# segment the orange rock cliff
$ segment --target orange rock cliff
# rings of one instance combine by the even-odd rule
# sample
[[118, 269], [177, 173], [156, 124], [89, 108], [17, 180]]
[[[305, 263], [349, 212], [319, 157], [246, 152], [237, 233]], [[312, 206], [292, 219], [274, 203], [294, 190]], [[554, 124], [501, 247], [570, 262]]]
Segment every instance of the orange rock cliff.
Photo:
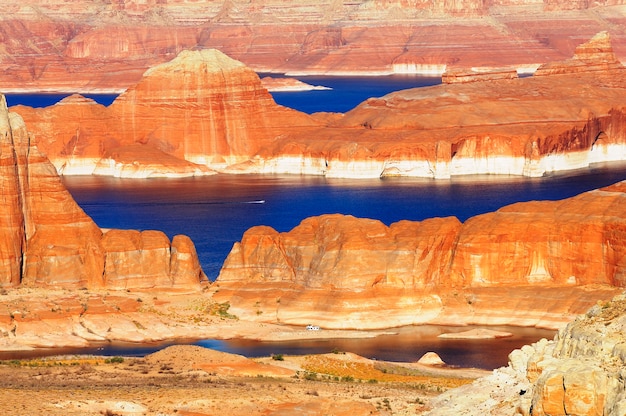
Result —
[[539, 0], [448, 0], [444, 1], [386, 0], [327, 1], [323, 2], [267, 0], [253, 2], [234, 0], [229, 2], [168, 0], [164, 1], [103, 1], [28, 0], [19, 2], [1, 0], [3, 13], [0, 24], [0, 84], [15, 91], [121, 91], [138, 82], [145, 70], [154, 65], [168, 61], [186, 48], [216, 48], [260, 72], [338, 74], [441, 73], [447, 69], [458, 67], [507, 67], [529, 72], [541, 63], [567, 58], [579, 42], [602, 30], [614, 30], [619, 56], [626, 57], [624, 0], [585, 1]]
[[0, 226], [0, 287], [93, 288], [130, 289], [142, 288], [185, 289], [198, 288], [203, 274], [192, 242], [185, 236], [175, 236], [171, 243], [166, 235], [159, 231], [102, 230], [82, 211], [62, 184], [53, 166], [31, 141], [26, 125], [18, 114], [8, 111], [3, 95], [0, 100], [0, 178], [3, 192]]
[[24, 118], [39, 146], [62, 174], [98, 174], [133, 177], [203, 175], [217, 171], [231, 173], [283, 173], [325, 175], [329, 177], [363, 177], [404, 176], [438, 178], [469, 174], [506, 174], [541, 176], [548, 172], [586, 167], [591, 163], [619, 160], [626, 158], [624, 93], [626, 71], [613, 52], [609, 33], [602, 32], [577, 48], [573, 59], [541, 66], [534, 77], [518, 78], [507, 71], [492, 73], [450, 73], [443, 85], [399, 91], [380, 98], [369, 99], [345, 114], [305, 114], [277, 105], [251, 69], [215, 50], [185, 51], [169, 63], [158, 65], [146, 72], [140, 82], [128, 89], [107, 108], [78, 96], [72, 96], [51, 107], [36, 109], [20, 106], [12, 109]]
[[419, 222], [401, 221], [388, 227], [378, 221], [334, 214], [307, 219], [288, 233], [279, 233], [265, 226], [251, 228], [231, 250], [215, 283], [219, 290], [214, 297], [231, 303], [233, 313], [251, 320], [297, 324], [314, 322], [327, 327], [350, 328], [369, 328], [428, 323], [508, 324], [553, 327], [583, 312], [599, 299], [610, 297], [626, 288], [626, 233], [626, 186], [624, 182], [561, 201], [520, 203], [505, 207], [495, 212], [474, 217], [462, 224], [455, 218], [435, 218]]

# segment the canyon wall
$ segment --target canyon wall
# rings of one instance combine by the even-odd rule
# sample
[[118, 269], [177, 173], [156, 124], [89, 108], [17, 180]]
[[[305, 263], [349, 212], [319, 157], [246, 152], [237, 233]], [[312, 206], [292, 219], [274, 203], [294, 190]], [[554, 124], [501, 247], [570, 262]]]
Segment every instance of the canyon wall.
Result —
[[216, 299], [230, 302], [233, 312], [244, 319], [304, 325], [311, 322], [332, 328], [370, 328], [429, 323], [532, 325], [554, 327], [584, 311], [599, 299], [605, 299], [626, 288], [626, 209], [626, 184], [622, 182], [609, 187], [589, 192], [561, 201], [527, 202], [505, 207], [495, 212], [474, 217], [462, 224], [455, 218], [435, 218], [419, 222], [403, 221], [386, 226], [378, 221], [334, 214], [307, 219], [289, 232], [281, 233], [264, 226], [252, 228], [234, 245], [214, 285], [219, 288]]
[[18, 3], [3, 0], [0, 5], [4, 12], [0, 22], [0, 80], [4, 93], [12, 91], [57, 91], [72, 92], [121, 91], [138, 82], [148, 68], [171, 60], [183, 50], [197, 48], [218, 49], [260, 72], [334, 74], [425, 73], [439, 75], [448, 68], [465, 67], [507, 67], [528, 72], [541, 64], [571, 56], [576, 45], [599, 31], [608, 30], [616, 37], [616, 47], [621, 60], [626, 57], [624, 0], [588, 1], [534, 0], [376, 0], [301, 2], [270, 0], [253, 3], [235, 0], [227, 2], [205, 1], [93, 1], [29, 0]]
[[543, 340], [514, 351], [509, 356], [509, 365], [493, 371], [491, 375], [477, 380], [472, 384], [446, 392], [432, 402], [433, 410], [425, 414], [429, 416], [443, 416], [453, 414], [462, 414], [468, 416], [514, 414], [525, 416], [570, 415], [626, 415], [626, 384], [624, 380], [626, 361], [624, 329], [626, 325], [626, 298], [623, 294], [605, 301], [599, 302], [559, 331], [558, 335], [551, 341]]
[[54, 167], [32, 142], [23, 119], [18, 114], [8, 111], [3, 95], [0, 100], [0, 162], [2, 189], [2, 215], [0, 221], [0, 267], [0, 287], [95, 288], [129, 289], [133, 288], [198, 289], [203, 274], [193, 244], [186, 236], [176, 236], [172, 242], [163, 233], [152, 231], [101, 230], [75, 202], [62, 184]]
[[254, 72], [242, 63], [215, 50], [185, 51], [170, 62], [155, 66], [106, 108], [76, 94], [52, 106], [39, 109], [18, 106], [12, 109], [24, 118], [38, 145], [62, 174], [95, 174], [134, 177], [206, 175], [216, 173], [278, 173], [324, 175], [330, 177], [370, 178], [389, 176], [405, 176], [443, 179], [454, 175], [491, 174], [538, 176], [551, 172], [585, 167], [592, 163], [626, 159], [625, 115], [623, 96], [626, 70], [616, 57], [608, 33], [602, 32], [578, 47], [572, 59], [540, 66], [536, 76], [519, 78], [511, 71], [450, 71], [442, 85], [398, 91], [379, 98], [371, 98], [345, 114], [306, 114], [277, 105]]

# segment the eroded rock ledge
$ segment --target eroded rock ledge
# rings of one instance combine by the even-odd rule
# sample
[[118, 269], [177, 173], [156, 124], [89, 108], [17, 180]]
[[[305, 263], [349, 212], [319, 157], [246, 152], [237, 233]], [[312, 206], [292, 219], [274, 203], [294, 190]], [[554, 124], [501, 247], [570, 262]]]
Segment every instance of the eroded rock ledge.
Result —
[[112, 288], [119, 289], [156, 288], [172, 290], [198, 290], [203, 276], [193, 242], [186, 236], [175, 236], [172, 241], [163, 233], [158, 231], [101, 230], [76, 203], [62, 184], [53, 166], [31, 141], [31, 137], [22, 118], [18, 114], [8, 111], [3, 95], [0, 99], [0, 179], [2, 195], [0, 225], [0, 287], [17, 287], [22, 286], [60, 288]]
[[247, 230], [240, 242], [234, 245], [214, 285], [219, 288], [216, 299], [230, 302], [234, 313], [248, 320], [305, 325], [312, 322], [329, 328], [374, 328], [429, 323], [539, 326], [555, 328], [583, 312], [598, 300], [610, 298], [625, 287], [626, 223], [626, 183], [622, 182], [560, 201], [526, 202], [505, 207], [495, 212], [477, 216], [462, 223], [455, 218], [433, 218], [421, 222], [403, 221], [386, 226], [379, 221], [335, 214], [309, 218], [289, 232], [279, 233], [265, 225]]

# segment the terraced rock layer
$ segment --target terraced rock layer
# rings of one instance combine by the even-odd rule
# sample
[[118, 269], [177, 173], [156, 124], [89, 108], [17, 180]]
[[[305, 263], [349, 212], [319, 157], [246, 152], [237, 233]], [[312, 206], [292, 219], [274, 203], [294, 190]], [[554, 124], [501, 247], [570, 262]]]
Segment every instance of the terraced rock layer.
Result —
[[106, 108], [79, 96], [72, 96], [51, 107], [36, 109], [20, 106], [14, 108], [26, 121], [38, 144], [62, 174], [97, 174], [127, 177], [180, 176], [205, 175], [215, 173], [277, 173], [323, 175], [328, 177], [367, 178], [403, 176], [445, 179], [453, 175], [494, 174], [540, 176], [550, 172], [581, 168], [593, 163], [626, 159], [625, 114], [624, 94], [626, 71], [615, 55], [609, 33], [601, 32], [579, 47], [571, 59], [541, 66], [534, 77], [519, 78], [510, 72], [451, 71], [445, 84], [396, 92], [383, 97], [369, 99], [345, 114], [305, 114], [277, 105], [254, 72], [243, 64], [215, 50], [185, 51], [168, 63], [156, 66]]

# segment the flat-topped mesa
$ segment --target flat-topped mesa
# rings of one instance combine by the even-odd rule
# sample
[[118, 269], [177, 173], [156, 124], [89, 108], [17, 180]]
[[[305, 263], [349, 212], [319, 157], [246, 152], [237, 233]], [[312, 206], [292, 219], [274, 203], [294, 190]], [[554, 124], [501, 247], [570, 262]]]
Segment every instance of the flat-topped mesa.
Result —
[[595, 301], [617, 293], [626, 287], [626, 192], [623, 184], [585, 193], [562, 201], [530, 202], [511, 205], [495, 212], [474, 217], [462, 224], [456, 218], [434, 218], [420, 222], [402, 221], [388, 227], [378, 221], [335, 214], [309, 218], [289, 232], [279, 233], [268, 227], [255, 227], [247, 231], [228, 256], [215, 283], [219, 288], [216, 299], [229, 302], [237, 315], [251, 320], [297, 324], [313, 322], [329, 327], [349, 328], [384, 327], [427, 323], [506, 324], [556, 327], [591, 306]]
[[518, 78], [518, 74], [515, 69], [503, 68], [486, 68], [488, 69], [477, 68], [465, 69], [456, 68], [452, 69], [448, 69], [442, 76], [442, 83], [446, 84], [450, 84], [474, 82], [489, 81], [507, 79], [514, 79]]
[[170, 244], [168, 237], [159, 232], [140, 232], [112, 230], [104, 233], [76, 203], [63, 185], [53, 166], [31, 141], [25, 124], [20, 116], [7, 110], [5, 98], [0, 96], [0, 176], [2, 199], [0, 206], [0, 287], [16, 287], [21, 286], [59, 288], [145, 288], [197, 290], [203, 275], [193, 244], [186, 237], [176, 236]]
[[[118, 121], [120, 139], [123, 143], [136, 142], [147, 144], [185, 160], [212, 167], [222, 167], [247, 160], [258, 151], [260, 142], [274, 137], [266, 131], [287, 121], [299, 125], [297, 120], [289, 120], [290, 111], [276, 105], [271, 96], [262, 85], [257, 74], [246, 66], [216, 50], [182, 51], [172, 62], [155, 66], [146, 72], [140, 82], [119, 96], [109, 108]], [[301, 120], [307, 117], [302, 114]]]
[[549, 63], [542, 65], [535, 71], [534, 76], [538, 76], [568, 74], [574, 74], [584, 72], [604, 72], [619, 69], [624, 69], [624, 67], [614, 53], [609, 33], [605, 31], [597, 34], [589, 41], [578, 46], [575, 50], [574, 56], [566, 61]]

